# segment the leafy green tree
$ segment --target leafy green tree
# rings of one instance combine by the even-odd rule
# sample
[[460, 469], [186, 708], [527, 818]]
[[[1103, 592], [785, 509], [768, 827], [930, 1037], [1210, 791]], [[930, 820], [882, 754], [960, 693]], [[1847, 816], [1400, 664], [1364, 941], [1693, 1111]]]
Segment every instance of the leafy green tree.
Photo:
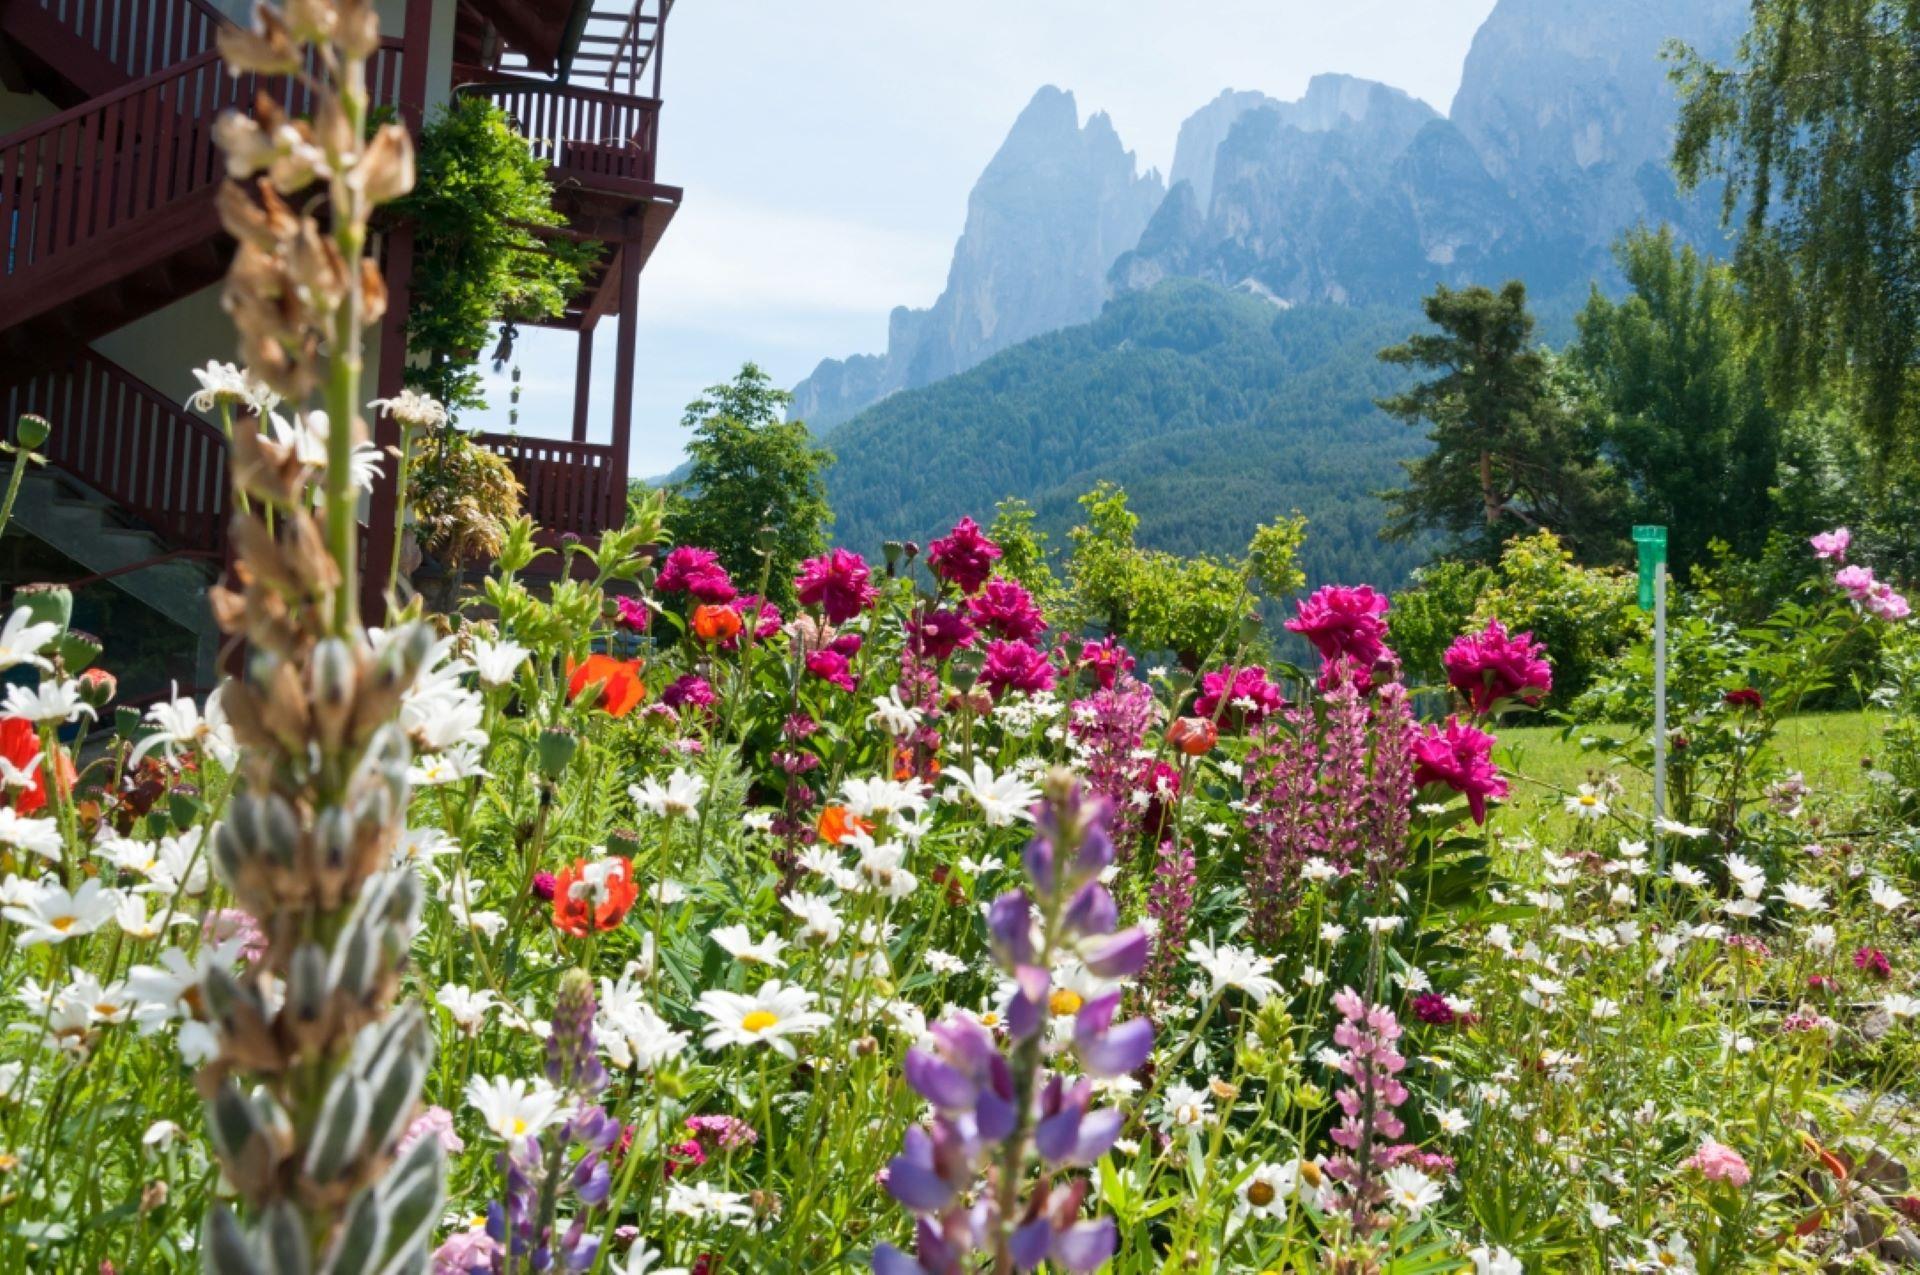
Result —
[[824, 551], [832, 514], [825, 495], [823, 473], [833, 460], [832, 453], [817, 446], [804, 423], [782, 419], [790, 395], [774, 386], [762, 368], [747, 361], [732, 381], [711, 386], [687, 408], [681, 424], [692, 431], [688, 475], [673, 495], [670, 519], [677, 540], [714, 550], [744, 591], [757, 590], [765, 565], [769, 593], [777, 603], [791, 603], [793, 574], [802, 560]]
[[1126, 490], [1103, 480], [1079, 499], [1087, 520], [1069, 532], [1073, 547], [1066, 567], [1070, 585], [1068, 615], [1079, 623], [1104, 628], [1144, 652], [1171, 651], [1189, 670], [1236, 641], [1241, 623], [1257, 616], [1259, 601], [1251, 586], [1254, 580], [1298, 587], [1302, 577], [1292, 563], [1292, 551], [1304, 537], [1305, 520], [1296, 516], [1257, 528], [1247, 561], [1203, 555], [1188, 557], [1141, 548], [1134, 542], [1140, 519], [1129, 508]]
[[1707, 559], [1709, 543], [1718, 538], [1745, 555], [1760, 551], [1772, 525], [1783, 421], [1769, 399], [1766, 382], [1767, 346], [1749, 332], [1731, 269], [1706, 262], [1691, 247], [1676, 247], [1671, 230], [1632, 233], [1620, 242], [1616, 253], [1630, 293], [1617, 303], [1595, 289], [1577, 320], [1579, 336], [1567, 353], [1595, 396], [1605, 453], [1626, 484], [1629, 521], [1667, 525], [1671, 557], [1676, 572]]
[[495, 323], [536, 321], [561, 315], [600, 252], [600, 245], [542, 236], [538, 231], [561, 227], [565, 220], [554, 208], [546, 164], [533, 154], [499, 106], [482, 98], [458, 97], [421, 131], [414, 192], [392, 205], [396, 214], [412, 221], [416, 227], [412, 299], [406, 330], [409, 351], [426, 358], [405, 371], [405, 384], [438, 398], [452, 410], [485, 407], [476, 363]]
[[1806, 389], [1837, 378], [1853, 389], [1883, 474], [1891, 461], [1913, 462], [1916, 395], [1914, 367], [1920, 362], [1920, 200], [1915, 199], [1914, 174], [1920, 163], [1920, 0], [1753, 0], [1751, 26], [1731, 67], [1716, 65], [1683, 48], [1676, 51], [1681, 104], [1674, 165], [1685, 187], [1724, 178], [1724, 216], [1744, 226], [1735, 268], [1755, 303], [1755, 314], [1782, 342], [1777, 368], [1786, 387]]
[[997, 565], [999, 573], [1022, 584], [1044, 605], [1057, 594], [1060, 586], [1048, 562], [1047, 534], [1035, 526], [1036, 514], [1026, 500], [1010, 496], [995, 504], [995, 516], [987, 534], [1003, 551]]
[[1459, 553], [1484, 560], [1492, 558], [1510, 535], [1550, 528], [1591, 553], [1603, 551], [1614, 480], [1599, 454], [1581, 406], [1550, 352], [1534, 344], [1534, 326], [1523, 284], [1512, 280], [1497, 293], [1480, 286], [1457, 291], [1441, 285], [1422, 302], [1425, 315], [1436, 328], [1378, 352], [1382, 361], [1435, 374], [1399, 394], [1378, 401], [1381, 410], [1409, 425], [1425, 426], [1433, 447], [1426, 455], [1404, 463], [1405, 487], [1384, 494], [1391, 517], [1382, 535], [1401, 540], [1432, 529], [1451, 535]]

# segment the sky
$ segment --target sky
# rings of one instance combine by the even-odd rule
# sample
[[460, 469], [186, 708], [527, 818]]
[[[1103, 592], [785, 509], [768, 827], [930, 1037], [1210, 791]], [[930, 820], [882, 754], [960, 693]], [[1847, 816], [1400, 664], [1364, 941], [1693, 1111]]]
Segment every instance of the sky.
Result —
[[[1286, 100], [1298, 97], [1313, 74], [1336, 71], [1386, 82], [1447, 110], [1473, 35], [1495, 0], [1096, 0], [977, 0], [962, 6], [922, 0], [677, 0], [665, 38], [658, 180], [685, 188], [682, 206], [641, 277], [632, 474], [662, 475], [682, 459], [684, 404], [752, 359], [788, 388], [824, 358], [882, 350], [892, 307], [929, 305], [941, 291], [971, 186], [1036, 88], [1051, 83], [1074, 93], [1082, 117], [1104, 110], [1142, 167], [1168, 171], [1180, 122], [1225, 88], [1256, 89]], [[523, 329], [518, 430], [524, 435], [566, 437], [571, 424], [575, 335]], [[614, 321], [601, 322], [589, 438], [610, 437]], [[491, 411], [462, 417], [468, 427], [506, 429], [507, 380], [490, 381]]]

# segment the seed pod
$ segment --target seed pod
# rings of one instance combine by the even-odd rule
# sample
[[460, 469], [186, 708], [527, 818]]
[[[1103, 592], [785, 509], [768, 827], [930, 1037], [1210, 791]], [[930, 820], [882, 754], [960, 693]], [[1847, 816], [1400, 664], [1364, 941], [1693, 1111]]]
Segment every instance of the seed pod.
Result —
[[215, 1151], [233, 1182], [243, 1190], [257, 1192], [265, 1188], [275, 1159], [272, 1135], [258, 1108], [244, 1097], [232, 1082], [223, 1082], [208, 1105], [209, 1132]]
[[253, 1249], [233, 1216], [223, 1204], [215, 1203], [208, 1211], [203, 1228], [202, 1247], [204, 1254], [204, 1269], [208, 1275], [269, 1275], [268, 1271], [256, 1260]]
[[284, 1200], [278, 1201], [267, 1209], [256, 1231], [273, 1263], [275, 1275], [308, 1275], [311, 1269], [310, 1243], [298, 1212]]
[[372, 1093], [372, 1101], [367, 1123], [367, 1145], [371, 1150], [382, 1153], [394, 1146], [412, 1118], [426, 1077], [426, 1069], [418, 1059], [405, 1053], [393, 1058], [380, 1074], [368, 1078]]
[[360, 1193], [349, 1210], [332, 1254], [324, 1268], [325, 1275], [375, 1275], [377, 1256], [385, 1250], [388, 1226], [385, 1211], [375, 1188], [368, 1188]]
[[327, 638], [316, 644], [312, 654], [309, 675], [309, 691], [312, 701], [314, 723], [324, 748], [333, 752], [341, 747], [352, 715], [354, 700], [357, 663], [349, 644], [337, 638]]
[[369, 1104], [364, 1082], [350, 1071], [336, 1077], [328, 1092], [315, 1125], [312, 1143], [303, 1166], [306, 1175], [319, 1183], [331, 1183], [342, 1177], [358, 1159], [366, 1134]]

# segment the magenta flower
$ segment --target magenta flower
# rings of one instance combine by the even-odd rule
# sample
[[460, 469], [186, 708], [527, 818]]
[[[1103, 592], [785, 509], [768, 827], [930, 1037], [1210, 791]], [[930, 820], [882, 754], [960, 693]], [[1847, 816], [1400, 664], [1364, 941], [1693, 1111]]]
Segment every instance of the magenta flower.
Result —
[[924, 658], [939, 662], [950, 658], [957, 649], [970, 646], [976, 638], [976, 631], [966, 615], [956, 610], [928, 607], [918, 613], [909, 636], [909, 645]]
[[1435, 1026], [1449, 1026], [1455, 1023], [1458, 1015], [1445, 996], [1439, 993], [1429, 992], [1416, 995], [1412, 1002], [1414, 1014], [1421, 1022]]
[[878, 591], [871, 583], [871, 571], [861, 555], [844, 549], [833, 549], [828, 554], [803, 561], [796, 583], [797, 597], [806, 606], [821, 606], [829, 623], [839, 626], [872, 606], [878, 597]]
[[1466, 796], [1475, 823], [1485, 823], [1487, 798], [1505, 798], [1509, 788], [1491, 759], [1494, 737], [1451, 716], [1444, 728], [1429, 725], [1413, 740], [1412, 751], [1415, 762], [1414, 782], [1417, 787], [1433, 784], [1443, 785]]
[[732, 601], [738, 593], [714, 551], [693, 546], [680, 546], [670, 552], [655, 580], [655, 590], [666, 593], [686, 592], [702, 603], [723, 604]]
[[614, 600], [616, 608], [616, 622], [619, 626], [637, 634], [644, 634], [649, 629], [651, 618], [651, 609], [637, 597], [617, 596]]
[[1045, 619], [1028, 591], [1018, 583], [1002, 578], [995, 578], [987, 583], [979, 594], [969, 599], [967, 605], [971, 619], [977, 627], [1013, 641], [1027, 642], [1038, 636], [1045, 628]]
[[[1254, 665], [1236, 670], [1229, 666], [1204, 675], [1201, 684], [1202, 692], [1195, 702], [1193, 715], [1211, 720], [1222, 720], [1248, 727], [1258, 724], [1268, 716], [1284, 707], [1285, 701], [1279, 687], [1269, 680], [1264, 666]], [[1223, 719], [1218, 712], [1224, 695], [1228, 711]]]
[[754, 594], [739, 596], [732, 604], [735, 611], [742, 618], [742, 633], [728, 637], [719, 644], [721, 649], [730, 651], [739, 648], [745, 630], [751, 627], [755, 644], [766, 642], [779, 632], [783, 622], [783, 616], [777, 605]]
[[1052, 689], [1055, 684], [1055, 672], [1044, 654], [1024, 641], [996, 640], [989, 644], [979, 680], [997, 699], [1012, 690], [1032, 694]]
[[1326, 585], [1298, 604], [1298, 615], [1284, 626], [1308, 639], [1327, 662], [1344, 658], [1360, 669], [1371, 669], [1382, 655], [1387, 627], [1382, 617], [1390, 607], [1389, 599], [1366, 585], [1352, 587]]
[[1817, 534], [1812, 537], [1810, 542], [1817, 558], [1844, 563], [1851, 540], [1850, 530], [1844, 526], [1833, 530]]
[[1468, 698], [1476, 715], [1484, 715], [1500, 702], [1516, 698], [1533, 705], [1552, 689], [1552, 674], [1544, 645], [1525, 632], [1510, 636], [1501, 621], [1493, 618], [1481, 633], [1459, 635], [1442, 657], [1449, 684]]
[[857, 689], [857, 684], [850, 671], [849, 661], [845, 655], [837, 651], [827, 649], [809, 653], [805, 658], [805, 665], [809, 673], [843, 690], [851, 692]]
[[1736, 1187], [1744, 1187], [1751, 1179], [1750, 1169], [1737, 1150], [1708, 1137], [1703, 1139], [1697, 1151], [1681, 1163], [1681, 1168], [1696, 1170], [1708, 1181], [1724, 1181]]
[[1835, 575], [1833, 582], [1866, 612], [1888, 622], [1897, 622], [1911, 615], [1911, 607], [1906, 598], [1893, 589], [1891, 585], [1877, 580], [1871, 568], [1859, 565], [1842, 567]]
[[1863, 602], [1879, 585], [1871, 568], [1860, 565], [1850, 565], [1842, 568], [1835, 574], [1834, 583], [1857, 602]]
[[689, 673], [682, 676], [667, 686], [660, 694], [660, 702], [678, 710], [688, 707], [703, 709], [711, 707], [717, 698], [709, 682], [698, 675]]
[[978, 591], [992, 573], [993, 565], [1003, 555], [1000, 547], [987, 537], [971, 517], [963, 517], [947, 536], [933, 540], [928, 547], [927, 555], [929, 567], [938, 578], [953, 584], [964, 594], [972, 594]]
[[1112, 690], [1118, 674], [1132, 671], [1136, 661], [1112, 635], [1107, 635], [1098, 642], [1088, 641], [1082, 643], [1077, 662], [1079, 667], [1092, 670], [1097, 685], [1103, 690]]

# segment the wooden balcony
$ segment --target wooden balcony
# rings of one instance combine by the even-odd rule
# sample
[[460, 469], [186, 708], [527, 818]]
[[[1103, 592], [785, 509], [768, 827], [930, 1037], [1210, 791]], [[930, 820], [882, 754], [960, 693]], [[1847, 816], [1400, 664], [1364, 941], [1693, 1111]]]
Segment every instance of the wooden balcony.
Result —
[[477, 442], [508, 459], [526, 494], [523, 508], [550, 541], [571, 535], [590, 540], [608, 527], [618, 526], [624, 519], [624, 465], [616, 465], [613, 446], [606, 444], [484, 433], [477, 436]]

